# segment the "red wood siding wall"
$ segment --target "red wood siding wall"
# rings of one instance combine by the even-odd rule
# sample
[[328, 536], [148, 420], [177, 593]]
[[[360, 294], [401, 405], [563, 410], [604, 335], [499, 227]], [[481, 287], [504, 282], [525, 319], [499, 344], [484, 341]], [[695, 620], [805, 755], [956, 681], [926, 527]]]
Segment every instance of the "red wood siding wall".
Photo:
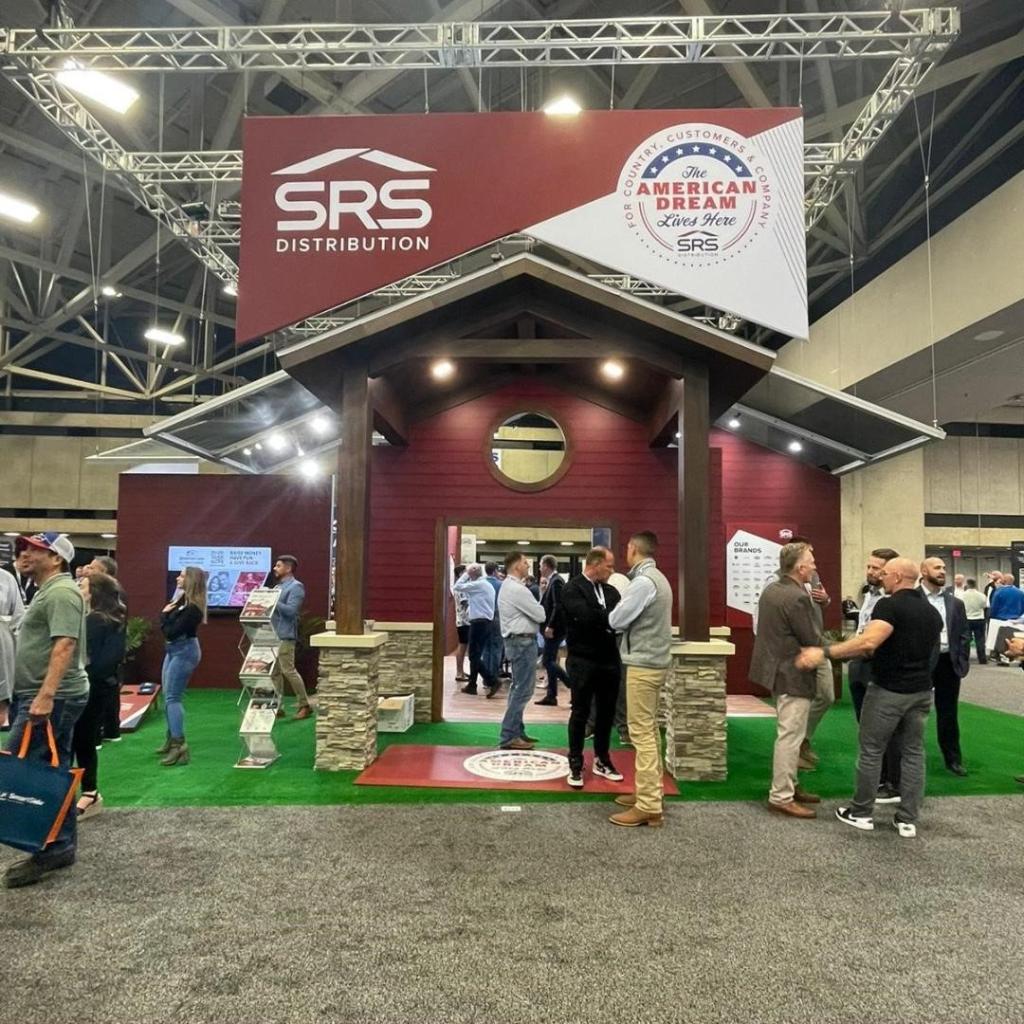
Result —
[[[129, 613], [158, 621], [160, 610], [166, 602], [167, 547], [174, 545], [269, 546], [274, 554], [291, 553], [300, 561], [298, 576], [307, 588], [304, 611], [325, 616], [328, 601], [330, 482], [300, 483], [294, 478], [273, 476], [172, 475], [121, 474], [118, 511], [118, 557], [120, 577], [129, 597]], [[237, 616], [212, 616], [199, 633], [203, 656], [191, 685], [215, 687], [237, 686], [240, 628]], [[141, 678], [159, 680], [163, 644], [158, 632], [147, 641], [139, 661]]]

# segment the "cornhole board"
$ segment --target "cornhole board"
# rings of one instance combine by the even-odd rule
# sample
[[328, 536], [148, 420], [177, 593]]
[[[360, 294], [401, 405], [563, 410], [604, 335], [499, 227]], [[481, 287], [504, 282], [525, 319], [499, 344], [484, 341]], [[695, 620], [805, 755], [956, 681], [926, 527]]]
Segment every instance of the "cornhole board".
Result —
[[131, 732], [137, 729], [150, 710], [157, 705], [157, 699], [161, 690], [161, 685], [157, 684], [153, 693], [139, 694], [137, 686], [122, 686], [120, 694], [120, 726], [122, 731]]

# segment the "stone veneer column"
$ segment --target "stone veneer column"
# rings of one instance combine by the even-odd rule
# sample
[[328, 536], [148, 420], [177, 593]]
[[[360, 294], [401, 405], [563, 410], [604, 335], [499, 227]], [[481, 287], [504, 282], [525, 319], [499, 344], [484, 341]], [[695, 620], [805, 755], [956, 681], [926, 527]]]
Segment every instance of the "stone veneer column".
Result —
[[378, 693], [381, 697], [414, 694], [415, 722], [430, 722], [432, 717], [433, 667], [433, 622], [376, 622], [373, 628], [387, 633], [388, 639], [381, 656]]
[[327, 632], [312, 636], [311, 644], [319, 650], [319, 674], [316, 728], [316, 748], [315, 767], [320, 770], [362, 770], [376, 758], [378, 680], [381, 652], [387, 640], [387, 633], [373, 632], [361, 635], [340, 635]]
[[726, 658], [735, 652], [734, 644], [718, 639], [705, 642], [683, 642], [672, 644], [672, 671], [667, 685], [668, 709], [666, 728], [666, 768], [677, 780], [696, 781], [723, 781], [727, 776], [726, 693]]

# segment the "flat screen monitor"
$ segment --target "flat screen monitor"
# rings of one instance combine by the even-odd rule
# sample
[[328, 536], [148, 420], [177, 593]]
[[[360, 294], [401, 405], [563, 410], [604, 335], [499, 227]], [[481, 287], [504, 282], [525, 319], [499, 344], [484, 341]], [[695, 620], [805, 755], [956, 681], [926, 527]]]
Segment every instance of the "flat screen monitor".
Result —
[[208, 575], [207, 587], [208, 607], [212, 609], [240, 611], [252, 590], [264, 585], [271, 568], [271, 547], [204, 546], [192, 545], [188, 546], [169, 546], [168, 551], [167, 571], [169, 600], [176, 588], [176, 577], [187, 565], [203, 569]]

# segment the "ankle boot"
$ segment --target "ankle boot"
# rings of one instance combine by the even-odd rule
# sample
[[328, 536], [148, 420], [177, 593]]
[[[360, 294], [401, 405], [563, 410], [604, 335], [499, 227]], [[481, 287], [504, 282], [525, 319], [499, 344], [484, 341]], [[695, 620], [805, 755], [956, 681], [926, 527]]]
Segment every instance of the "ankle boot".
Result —
[[171, 749], [172, 739], [168, 730], [165, 734], [165, 739], [163, 744], [153, 752], [159, 755], [166, 755]]
[[170, 743], [170, 748], [166, 757], [161, 760], [161, 765], [168, 766], [181, 765], [188, 764], [190, 760], [190, 754], [187, 742], [183, 739], [179, 740], [171, 738]]

